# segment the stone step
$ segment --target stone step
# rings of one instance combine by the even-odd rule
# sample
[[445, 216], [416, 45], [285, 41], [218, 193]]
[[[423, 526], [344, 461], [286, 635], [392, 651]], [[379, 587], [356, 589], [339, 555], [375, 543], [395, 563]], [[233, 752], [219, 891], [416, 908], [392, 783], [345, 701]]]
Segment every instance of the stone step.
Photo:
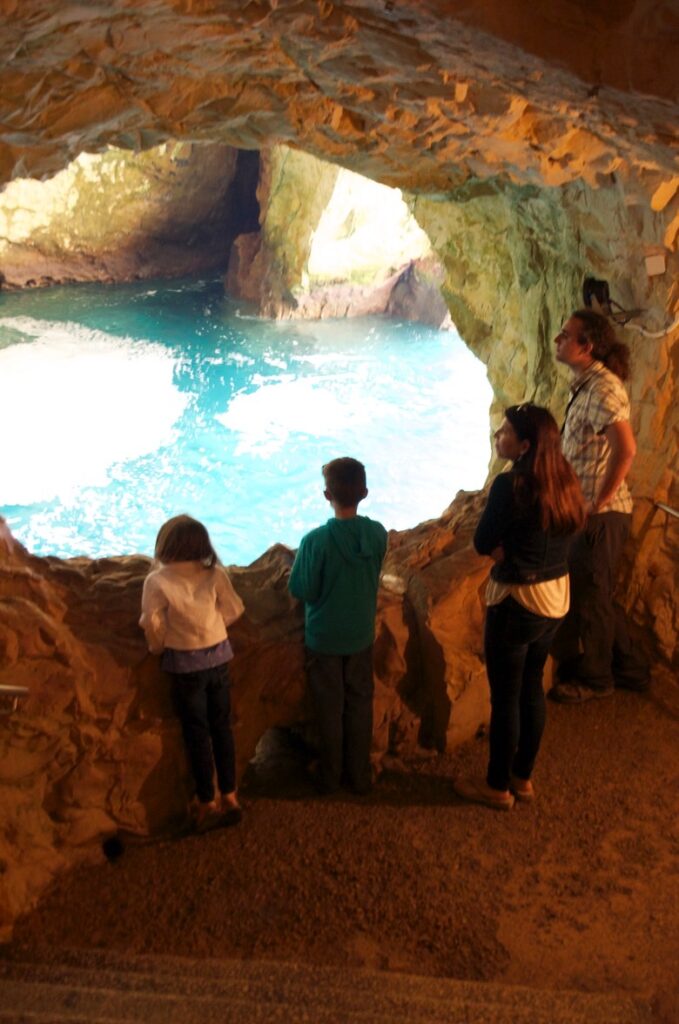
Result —
[[259, 961], [224, 961], [155, 956], [134, 956], [98, 951], [65, 951], [43, 950], [26, 953], [7, 946], [0, 950], [0, 1024], [80, 1024], [121, 1024], [138, 1021], [147, 1024], [330, 1024], [514, 1024], [649, 1024], [651, 1017], [646, 1006], [628, 996], [549, 990], [364, 970]]

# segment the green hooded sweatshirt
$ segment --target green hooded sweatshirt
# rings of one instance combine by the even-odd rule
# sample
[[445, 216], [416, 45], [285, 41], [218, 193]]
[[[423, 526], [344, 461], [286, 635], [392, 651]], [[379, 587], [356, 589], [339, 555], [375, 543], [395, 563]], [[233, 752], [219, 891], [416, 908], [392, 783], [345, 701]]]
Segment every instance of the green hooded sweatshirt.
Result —
[[380, 523], [362, 515], [346, 519], [334, 518], [307, 534], [301, 541], [290, 576], [289, 587], [292, 594], [305, 603], [305, 643], [311, 649], [325, 654], [348, 655], [363, 650], [373, 642], [378, 583], [381, 565], [386, 551], [387, 533]]

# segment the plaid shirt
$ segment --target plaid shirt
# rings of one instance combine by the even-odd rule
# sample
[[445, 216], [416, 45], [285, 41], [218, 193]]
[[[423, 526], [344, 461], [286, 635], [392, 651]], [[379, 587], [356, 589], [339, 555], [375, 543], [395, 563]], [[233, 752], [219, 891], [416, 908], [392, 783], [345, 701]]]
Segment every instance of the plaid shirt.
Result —
[[[629, 421], [630, 413], [629, 398], [622, 382], [600, 362], [596, 361], [571, 384], [571, 395], [563, 430], [563, 452], [578, 477], [586, 502], [594, 502], [599, 492], [611, 452], [610, 446], [604, 433], [607, 427], [616, 422]], [[612, 499], [599, 511], [614, 511], [628, 513], [632, 511], [632, 500], [627, 484], [623, 481]]]

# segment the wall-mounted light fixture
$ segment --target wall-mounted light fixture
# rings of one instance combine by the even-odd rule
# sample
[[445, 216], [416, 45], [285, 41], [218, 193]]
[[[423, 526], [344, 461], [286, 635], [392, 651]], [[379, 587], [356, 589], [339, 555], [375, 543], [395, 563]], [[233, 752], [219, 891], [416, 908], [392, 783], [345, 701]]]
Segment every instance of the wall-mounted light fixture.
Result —
[[[637, 331], [646, 337], [659, 339], [664, 337], [679, 326], [679, 317], [660, 331], [654, 332], [649, 331], [639, 324], [629, 323], [647, 311], [643, 308], [626, 310], [611, 298], [608, 282], [591, 277], [585, 277], [583, 284], [583, 300], [585, 307], [600, 313], [612, 320], [617, 326]], [[665, 258], [663, 254], [651, 254], [646, 257], [647, 271], [651, 277], [659, 273], [664, 273]], [[648, 268], [650, 260], [662, 260], [663, 266], [662, 270], [656, 270], [652, 273]], [[660, 263], [651, 262], [651, 268], [659, 267]]]

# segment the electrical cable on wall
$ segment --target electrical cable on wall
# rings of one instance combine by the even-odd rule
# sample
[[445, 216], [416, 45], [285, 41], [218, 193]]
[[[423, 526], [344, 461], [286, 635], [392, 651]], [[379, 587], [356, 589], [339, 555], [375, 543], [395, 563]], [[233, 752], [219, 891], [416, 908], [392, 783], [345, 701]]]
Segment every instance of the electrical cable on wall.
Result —
[[640, 325], [632, 323], [626, 323], [622, 325], [625, 329], [636, 330], [645, 337], [653, 339], [661, 339], [679, 327], [679, 315], [671, 324], [662, 330], [657, 332], [651, 332], [647, 330]]

